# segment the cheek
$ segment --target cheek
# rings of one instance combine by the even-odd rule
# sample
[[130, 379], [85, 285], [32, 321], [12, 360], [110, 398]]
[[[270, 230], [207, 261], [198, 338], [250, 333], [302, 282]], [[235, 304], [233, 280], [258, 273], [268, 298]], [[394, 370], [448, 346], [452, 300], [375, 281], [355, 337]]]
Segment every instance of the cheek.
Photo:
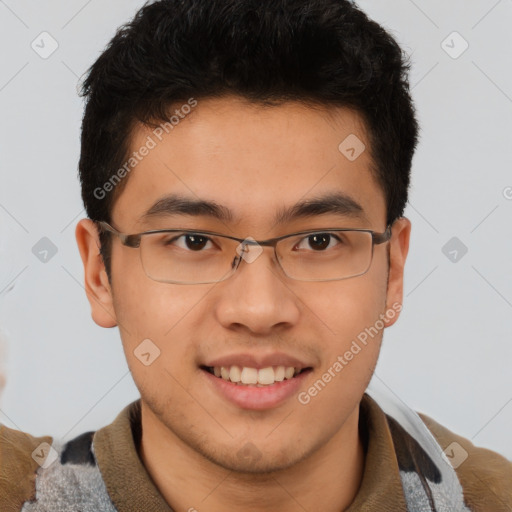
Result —
[[[183, 375], [193, 361], [198, 349], [196, 344], [200, 339], [197, 333], [205, 319], [194, 318], [201, 307], [201, 301], [213, 285], [183, 286], [156, 282], [147, 277], [146, 274], [135, 269], [131, 270], [125, 265], [123, 273], [120, 265], [115, 268], [119, 271], [113, 278], [112, 286], [113, 292], [113, 303], [123, 344], [123, 348], [130, 368], [141, 379], [149, 378], [145, 363], [154, 359], [155, 365], [151, 364], [151, 374], [157, 376], [156, 370], [166, 368], [174, 375]], [[119, 276], [130, 276], [124, 278]]]
[[[322, 349], [323, 354], [321, 367], [315, 380], [302, 396], [301, 404], [312, 402], [317, 417], [324, 415], [323, 421], [331, 421], [335, 423], [348, 411], [352, 410], [368, 385], [378, 360], [384, 324], [380, 318], [385, 310], [385, 276], [378, 279], [369, 274], [352, 279], [331, 284], [330, 289], [325, 282], [316, 293], [311, 293], [307, 305], [314, 313], [312, 321], [318, 326], [322, 326], [323, 335], [318, 335], [318, 342], [323, 344]], [[335, 402], [337, 414], [325, 413], [332, 410]]]
[[312, 321], [323, 327], [327, 337], [332, 339], [337, 346], [342, 346], [350, 339], [355, 337], [366, 328], [374, 324], [384, 310], [386, 301], [386, 276], [384, 272], [380, 271], [345, 280], [322, 283], [316, 283], [317, 287], [312, 291], [302, 296], [307, 297], [305, 311], [312, 316]]
[[319, 376], [322, 381], [333, 383], [328, 385], [329, 391], [323, 394], [321, 401], [337, 400], [339, 396], [350, 394], [358, 397], [367, 386], [378, 359], [384, 324], [380, 316], [385, 312], [386, 296], [386, 261], [383, 265], [373, 265], [370, 273], [347, 280], [320, 284], [314, 293], [308, 293], [307, 307], [311, 320], [324, 333], [318, 335], [318, 341], [323, 344], [322, 374], [326, 377]]
[[191, 337], [190, 329], [185, 329], [183, 320], [190, 309], [190, 297], [174, 289], [172, 285], [166, 285], [152, 281], [145, 277], [142, 281], [126, 281], [118, 286], [115, 292], [114, 308], [118, 319], [124, 353], [132, 376], [141, 393], [148, 397], [162, 393], [166, 388], [165, 396], [169, 395], [169, 390], [175, 389], [174, 379], [186, 386], [189, 378], [187, 372], [190, 367], [188, 361], [193, 361], [193, 346], [190, 341]]
[[310, 293], [307, 305], [316, 314], [311, 316], [311, 321], [323, 332], [318, 334], [318, 343], [322, 343], [322, 362], [316, 376], [298, 397], [298, 401], [316, 422], [321, 421], [325, 428], [334, 432], [356, 406], [368, 385], [377, 363], [382, 337], [382, 328], [379, 319], [385, 308], [385, 288], [382, 284], [382, 278], [376, 279], [371, 275], [365, 275], [349, 280], [331, 283], [329, 288], [325, 282], [315, 293]]
[[127, 249], [113, 254], [113, 267], [112, 280], [113, 302], [120, 329], [123, 335], [129, 338], [131, 343], [146, 338], [153, 338], [162, 339], [171, 332], [174, 327], [192, 308], [194, 304], [194, 299], [198, 292], [192, 288], [178, 285], [157, 282], [149, 278], [145, 273], [141, 264], [138, 250], [131, 250]]

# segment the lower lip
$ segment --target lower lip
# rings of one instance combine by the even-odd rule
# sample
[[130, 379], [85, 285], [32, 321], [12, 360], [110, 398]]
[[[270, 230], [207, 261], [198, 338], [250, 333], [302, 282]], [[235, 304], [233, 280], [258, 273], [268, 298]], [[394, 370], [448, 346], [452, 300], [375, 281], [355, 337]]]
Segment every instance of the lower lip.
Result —
[[215, 376], [206, 370], [201, 368], [201, 371], [219, 394], [242, 409], [261, 410], [277, 407], [293, 395], [298, 393], [299, 388], [304, 380], [311, 373], [311, 369], [306, 370], [291, 379], [287, 379], [267, 386], [259, 387], [255, 386], [239, 385]]

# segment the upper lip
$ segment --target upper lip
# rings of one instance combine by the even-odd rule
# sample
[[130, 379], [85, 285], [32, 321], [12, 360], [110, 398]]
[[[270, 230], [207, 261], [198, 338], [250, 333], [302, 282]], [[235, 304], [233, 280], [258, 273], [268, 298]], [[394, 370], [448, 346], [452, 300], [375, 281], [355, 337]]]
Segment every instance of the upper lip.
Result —
[[294, 357], [283, 353], [275, 352], [275, 353], [263, 355], [259, 355], [246, 353], [241, 353], [222, 356], [205, 363], [204, 366], [211, 367], [228, 367], [233, 366], [246, 367], [258, 369], [281, 366], [288, 367], [293, 367], [301, 369], [309, 368], [312, 366]]

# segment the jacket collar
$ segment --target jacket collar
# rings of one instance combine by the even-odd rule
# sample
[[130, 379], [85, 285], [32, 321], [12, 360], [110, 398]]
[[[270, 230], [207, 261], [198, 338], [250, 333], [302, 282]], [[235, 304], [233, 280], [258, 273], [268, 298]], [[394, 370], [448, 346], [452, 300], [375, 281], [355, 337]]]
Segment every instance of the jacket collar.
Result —
[[[156, 487], [141, 460], [138, 452], [141, 436], [141, 419], [140, 398], [125, 407], [111, 424], [102, 428], [95, 433], [93, 440], [93, 450], [104, 481], [111, 499], [119, 512], [138, 512], [142, 510], [149, 512], [173, 512]], [[360, 406], [359, 428], [366, 451], [364, 472], [359, 490], [353, 502], [346, 512], [370, 512], [376, 510], [383, 512], [393, 512], [406, 511], [406, 505], [391, 433], [385, 414], [376, 402], [368, 395], [364, 393]]]

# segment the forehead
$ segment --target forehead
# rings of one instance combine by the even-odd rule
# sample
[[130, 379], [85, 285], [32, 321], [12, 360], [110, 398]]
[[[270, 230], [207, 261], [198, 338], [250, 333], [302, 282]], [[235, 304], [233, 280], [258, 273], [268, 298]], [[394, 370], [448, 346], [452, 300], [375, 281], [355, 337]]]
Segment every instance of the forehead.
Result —
[[331, 107], [327, 110], [291, 101], [274, 107], [249, 103], [236, 97], [227, 98], [198, 100], [195, 108], [180, 110], [179, 105], [172, 121], [157, 128], [137, 125], [132, 134], [130, 155], [138, 154], [137, 163], [126, 177], [127, 181], [113, 208], [113, 220], [123, 227], [142, 225], [149, 219], [147, 214], [170, 195], [191, 199], [198, 205], [198, 201], [216, 203], [228, 214], [223, 220], [235, 226], [242, 224], [256, 228], [273, 223], [279, 218], [284, 221], [294, 221], [285, 213], [298, 203], [319, 197], [341, 195], [360, 206], [359, 225], [381, 225], [385, 220], [385, 204], [383, 192], [373, 177], [369, 143], [364, 124], [358, 114], [348, 109]]

